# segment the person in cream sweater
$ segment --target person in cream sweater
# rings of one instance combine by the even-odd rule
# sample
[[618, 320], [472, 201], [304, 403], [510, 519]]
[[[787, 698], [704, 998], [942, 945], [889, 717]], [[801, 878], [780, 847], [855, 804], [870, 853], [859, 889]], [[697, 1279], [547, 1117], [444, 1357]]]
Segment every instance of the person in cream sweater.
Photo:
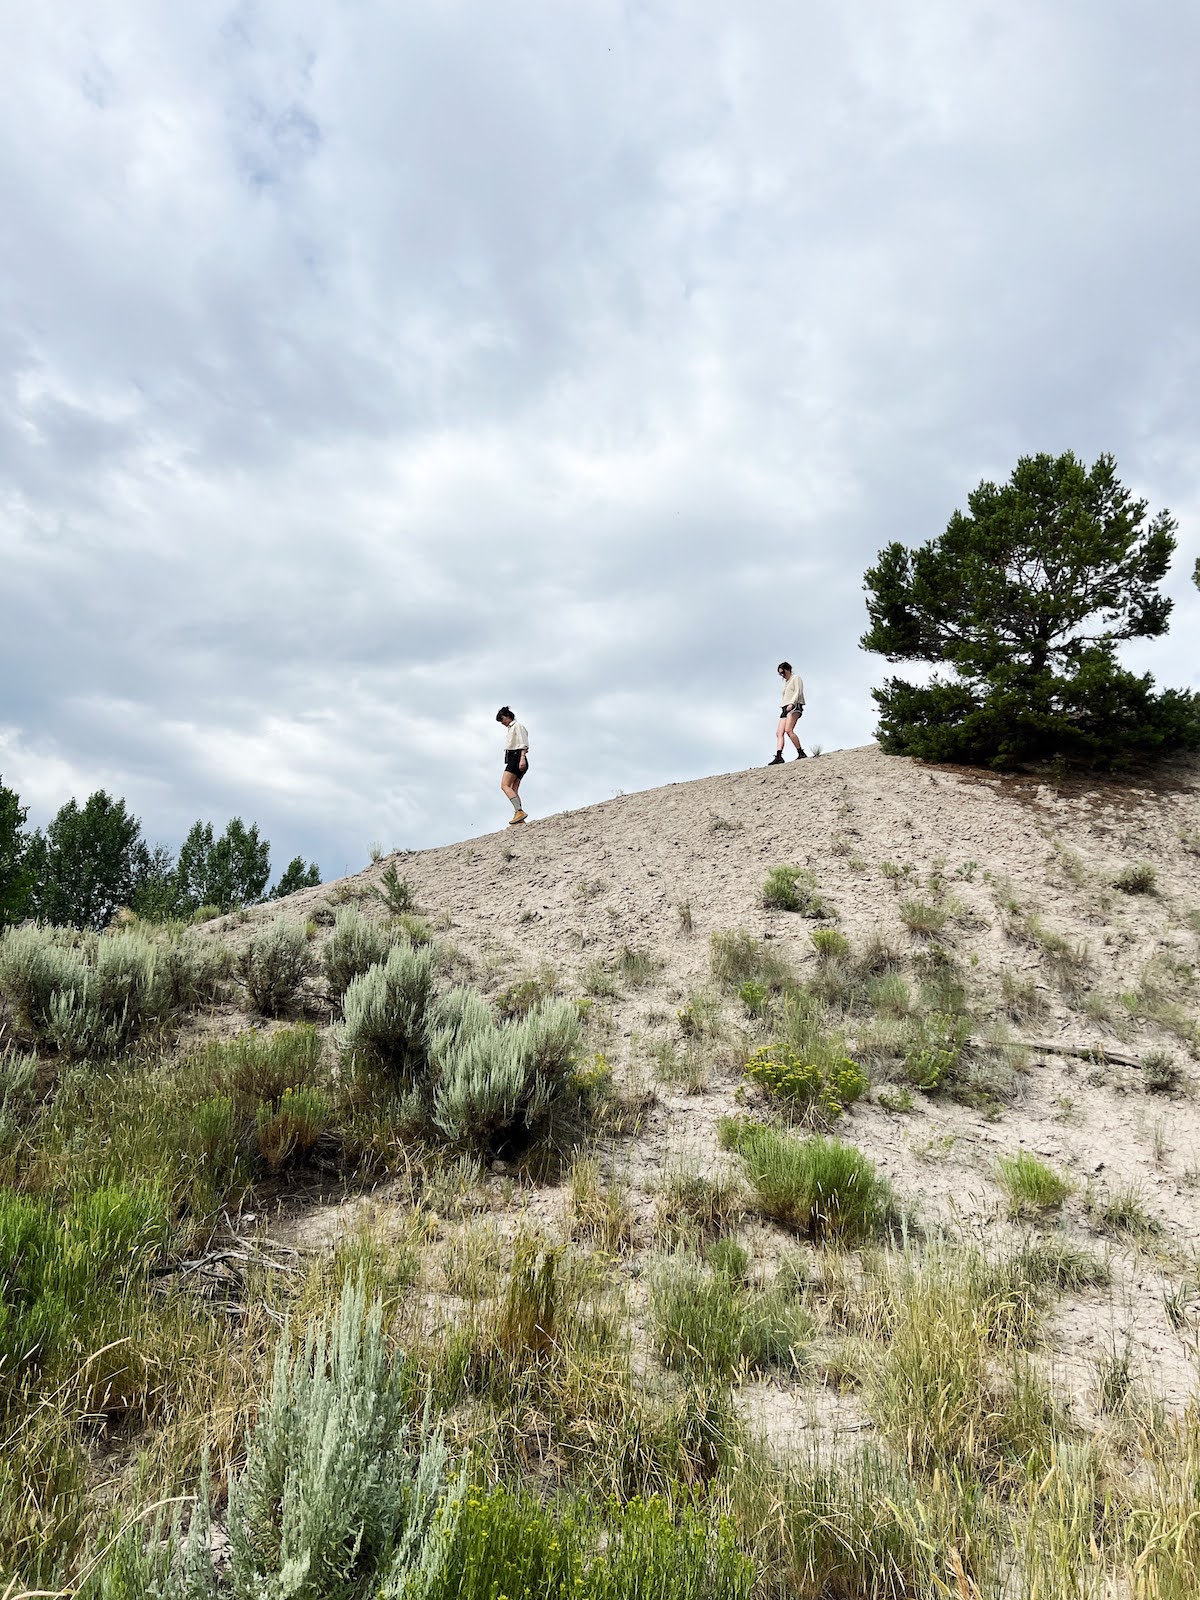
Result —
[[806, 754], [795, 732], [795, 727], [803, 712], [805, 702], [803, 681], [794, 671], [790, 662], [784, 661], [777, 666], [777, 674], [783, 681], [781, 699], [782, 703], [776, 730], [776, 752], [770, 764], [783, 764], [785, 739], [790, 739], [796, 750], [796, 759], [806, 759]]
[[522, 809], [519, 794], [520, 783], [528, 768], [528, 755], [529, 737], [526, 728], [516, 720], [511, 708], [503, 705], [497, 713], [496, 719], [507, 731], [505, 754], [505, 767], [501, 783], [502, 791], [512, 804], [514, 813], [509, 825], [525, 823], [527, 813]]

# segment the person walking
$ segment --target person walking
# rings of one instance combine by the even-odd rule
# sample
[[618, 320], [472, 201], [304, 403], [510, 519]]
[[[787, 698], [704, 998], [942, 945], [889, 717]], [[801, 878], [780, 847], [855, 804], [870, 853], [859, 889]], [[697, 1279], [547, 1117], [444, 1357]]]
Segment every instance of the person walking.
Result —
[[782, 691], [782, 704], [776, 731], [776, 752], [770, 764], [783, 764], [785, 739], [790, 739], [795, 748], [797, 760], [806, 758], [806, 754], [795, 732], [795, 727], [803, 713], [805, 701], [803, 681], [794, 671], [790, 662], [784, 661], [777, 666], [778, 676], [784, 680]]
[[512, 804], [514, 813], [509, 825], [517, 825], [525, 822], [527, 814], [521, 806], [519, 791], [520, 783], [528, 768], [528, 755], [529, 737], [526, 728], [516, 720], [514, 713], [508, 706], [502, 706], [495, 718], [508, 732], [505, 750], [505, 768], [501, 783], [502, 791]]

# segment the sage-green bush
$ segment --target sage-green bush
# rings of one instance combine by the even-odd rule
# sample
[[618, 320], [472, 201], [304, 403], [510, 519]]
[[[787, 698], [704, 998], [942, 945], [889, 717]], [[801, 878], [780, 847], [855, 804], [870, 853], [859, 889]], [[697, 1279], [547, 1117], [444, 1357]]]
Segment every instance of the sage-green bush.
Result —
[[590, 1092], [573, 1070], [582, 1027], [575, 1007], [557, 998], [539, 1003], [522, 1019], [502, 1024], [478, 997], [462, 998], [464, 991], [455, 991], [442, 1006], [453, 1018], [451, 1026], [435, 1026], [431, 1047], [432, 1121], [447, 1139], [493, 1150], [511, 1141], [563, 1143], [578, 1129]]
[[286, 1335], [279, 1343], [270, 1392], [248, 1444], [246, 1466], [230, 1487], [228, 1522], [233, 1593], [268, 1600], [325, 1600], [368, 1592], [372, 1584], [407, 1571], [421, 1552], [435, 1510], [446, 1501], [445, 1520], [453, 1522], [452, 1504], [461, 1497], [461, 1485], [452, 1487], [445, 1449], [438, 1438], [421, 1438], [411, 1425], [409, 1399], [412, 1387], [401, 1360], [390, 1355], [382, 1331], [382, 1303], [365, 1306], [361, 1287], [350, 1283], [330, 1324], [317, 1324], [298, 1351]]
[[438, 998], [434, 993], [435, 956], [431, 950], [400, 944], [384, 960], [350, 982], [344, 998], [345, 1021], [339, 1033], [340, 1046], [356, 1074], [404, 1091], [430, 1133], [455, 1143], [492, 1152], [542, 1141], [563, 1146], [577, 1129], [600, 1085], [574, 1069], [582, 1027], [576, 1007], [561, 999], [542, 1000], [521, 1017], [500, 1021], [494, 1008], [473, 988], [459, 987]]
[[352, 981], [363, 974], [372, 966], [385, 961], [392, 947], [408, 936], [401, 930], [367, 919], [355, 905], [341, 907], [337, 914], [335, 924], [322, 950], [322, 967], [331, 997], [340, 1001]]
[[234, 972], [254, 1007], [265, 1016], [278, 1016], [296, 1001], [302, 981], [314, 970], [315, 959], [309, 947], [305, 925], [280, 918], [250, 940], [237, 955]]
[[397, 943], [384, 960], [351, 980], [343, 997], [344, 1022], [338, 1033], [339, 1043], [357, 1076], [375, 1077], [396, 1088], [410, 1088], [423, 1073], [428, 1060], [429, 1010], [433, 996], [435, 956], [431, 948]]
[[170, 933], [147, 934], [136, 928], [98, 935], [40, 926], [9, 929], [0, 938], [0, 995], [10, 1004], [19, 1032], [35, 1044], [51, 1047], [73, 1057], [108, 1058], [123, 1051], [146, 1033], [165, 1025], [174, 1013], [202, 1003], [216, 996], [229, 959], [222, 946]]

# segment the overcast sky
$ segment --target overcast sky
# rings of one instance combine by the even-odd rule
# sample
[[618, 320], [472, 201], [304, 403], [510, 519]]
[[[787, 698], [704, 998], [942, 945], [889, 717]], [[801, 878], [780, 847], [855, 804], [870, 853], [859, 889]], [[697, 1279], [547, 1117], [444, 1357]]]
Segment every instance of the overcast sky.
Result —
[[1200, 686], [1200, 600], [1187, 578], [1200, 546], [1200, 222], [1194, 190], [1200, 143], [1200, 10], [1192, 0], [747, 0], [267, 1], [239, 4], [150, 0], [2, 0], [0, 76], [0, 771], [39, 821], [100, 785], [127, 798], [151, 838], [176, 846], [193, 818], [258, 820], [280, 865], [299, 851], [331, 877], [364, 865], [369, 849], [442, 844], [504, 823], [496, 705], [508, 700], [531, 730], [530, 814], [765, 761], [772, 752], [779, 657], [796, 662], [809, 689], [804, 732], [827, 748], [867, 742], [885, 662], [861, 654], [863, 570], [885, 541], [930, 539], [981, 478], [1003, 479], [1026, 451], [1114, 452], [1125, 484], [1181, 521], [1171, 634], [1127, 656], [1165, 683]]

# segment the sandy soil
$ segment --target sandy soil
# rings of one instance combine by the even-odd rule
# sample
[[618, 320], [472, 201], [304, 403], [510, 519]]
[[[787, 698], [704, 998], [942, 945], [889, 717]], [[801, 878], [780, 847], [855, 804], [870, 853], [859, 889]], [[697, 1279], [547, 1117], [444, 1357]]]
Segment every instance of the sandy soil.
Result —
[[[1013, 1031], [1043, 1044], [1108, 1049], [1140, 1062], [1150, 1052], [1174, 1058], [1180, 1082], [1170, 1093], [1149, 1093], [1141, 1069], [1034, 1050], [1001, 1114], [917, 1095], [907, 1115], [871, 1102], [855, 1107], [840, 1129], [878, 1163], [927, 1231], [943, 1227], [989, 1245], [1015, 1234], [993, 1176], [996, 1156], [1026, 1148], [1062, 1170], [1077, 1186], [1059, 1224], [1071, 1236], [1113, 1254], [1115, 1288], [1064, 1299], [1045, 1358], [1085, 1414], [1091, 1405], [1097, 1356], [1131, 1343], [1140, 1376], [1169, 1407], [1180, 1407], [1197, 1383], [1197, 1296], [1181, 1328], [1171, 1323], [1163, 1294], [1196, 1281], [1200, 1232], [1200, 1129], [1195, 1062], [1178, 1026], [1165, 1027], [1119, 1004], [1145, 980], [1195, 1024], [1200, 936], [1200, 762], [1176, 762], [1148, 779], [1052, 782], [925, 767], [866, 748], [634, 794], [446, 847], [388, 858], [356, 876], [215, 926], [236, 943], [280, 910], [297, 916], [362, 894], [393, 862], [489, 994], [551, 968], [563, 993], [580, 993], [592, 963], [615, 958], [624, 946], [651, 952], [661, 965], [650, 983], [598, 1002], [592, 1031], [621, 1083], [650, 1082], [649, 1044], [680, 1036], [675, 1012], [709, 977], [709, 934], [738, 927], [770, 942], [802, 972], [814, 965], [810, 920], [761, 907], [766, 870], [783, 862], [809, 867], [852, 942], [878, 932], [908, 952], [921, 947], [900, 918], [907, 897], [928, 898], [930, 874], [941, 874], [958, 909], [944, 934], [966, 968], [976, 1010], [995, 1009], [1004, 973], [1037, 986], [1046, 1014]], [[615, 1142], [605, 1160], [630, 1185], [636, 1215], [649, 1219], [662, 1173], [683, 1163], [710, 1171], [728, 1160], [716, 1145], [716, 1121], [736, 1106], [741, 1061], [731, 1056], [698, 1094], [663, 1085], [638, 1134]], [[838, 1428], [859, 1425], [855, 1407], [755, 1384], [742, 1402], [773, 1434], [808, 1433], [828, 1413]], [[1028, 913], [1085, 955], [1083, 989], [1110, 998], [1120, 1029], [1067, 1002], [1039, 940], [1020, 930]], [[1086, 1217], [1086, 1198], [1132, 1187], [1163, 1233], [1139, 1244], [1098, 1240]], [[362, 1217], [354, 1209], [288, 1223], [299, 1242], [321, 1242]], [[1122, 893], [1114, 880], [1140, 862], [1155, 869], [1153, 893]], [[565, 1190], [524, 1198], [541, 1221], [562, 1217]]]

